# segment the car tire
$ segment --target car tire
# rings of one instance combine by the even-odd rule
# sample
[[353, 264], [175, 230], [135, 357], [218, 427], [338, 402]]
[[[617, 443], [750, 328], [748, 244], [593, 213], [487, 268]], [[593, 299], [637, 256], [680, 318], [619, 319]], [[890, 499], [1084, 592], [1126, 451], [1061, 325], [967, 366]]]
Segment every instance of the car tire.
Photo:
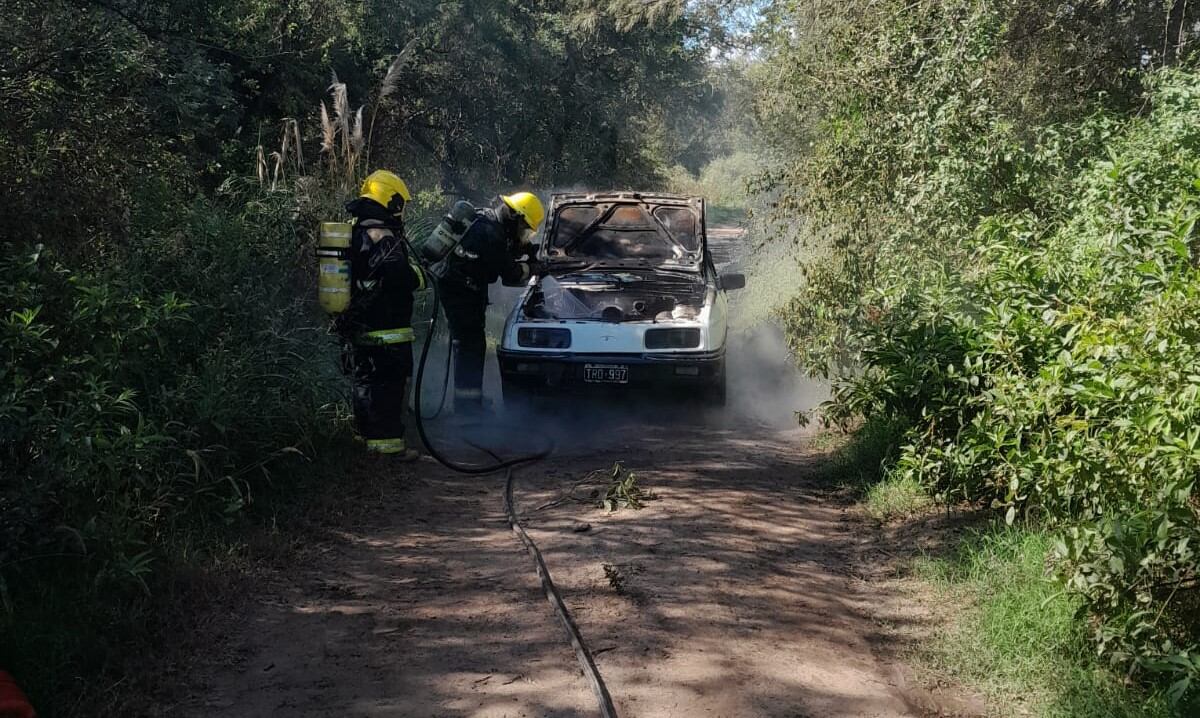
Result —
[[722, 408], [726, 406], [727, 402], [727, 380], [725, 372], [723, 370], [708, 389], [705, 395], [707, 405], [718, 408]]
[[536, 409], [536, 392], [533, 388], [515, 381], [502, 378], [502, 393], [504, 404], [504, 412], [514, 414], [528, 414]]

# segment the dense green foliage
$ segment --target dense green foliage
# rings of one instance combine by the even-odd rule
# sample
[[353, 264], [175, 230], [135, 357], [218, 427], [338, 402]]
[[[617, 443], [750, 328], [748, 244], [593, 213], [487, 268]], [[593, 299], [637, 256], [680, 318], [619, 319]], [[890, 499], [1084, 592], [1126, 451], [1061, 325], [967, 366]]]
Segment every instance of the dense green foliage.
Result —
[[[320, 378], [325, 368], [308, 359], [323, 343], [317, 330], [304, 321], [290, 277], [296, 274], [295, 242], [288, 241], [286, 205], [231, 196], [219, 203], [169, 204], [135, 220], [136, 262], [123, 267], [74, 271], [41, 249], [4, 256], [2, 297], [11, 310], [2, 322], [6, 392], [0, 410], [6, 476], [25, 480], [6, 485], [2, 556], [5, 564], [37, 551], [70, 552], [107, 578], [138, 578], [148, 562], [134, 559], [171, 529], [179, 507], [211, 499], [218, 514], [237, 511], [249, 496], [245, 476], [266, 467], [287, 447], [313, 448], [312, 419], [333, 396]], [[273, 271], [281, 280], [263, 288], [262, 271]]]
[[1196, 218], [1200, 212], [1200, 78], [1185, 59], [1196, 14], [1184, 4], [956, 2], [854, 3], [840, 12], [818, 3], [779, 3], [768, 68], [787, 70], [759, 77], [761, 123], [784, 157], [783, 169], [773, 179], [785, 211], [801, 213], [809, 222], [800, 238], [810, 250], [805, 287], [782, 313], [797, 351], [811, 369], [841, 378], [826, 416], [845, 422], [862, 416], [898, 422], [904, 437], [892, 471], [902, 480], [919, 481], [945, 499], [991, 502], [1012, 521], [1024, 516], [1047, 522], [1057, 530], [1055, 569], [1088, 615], [1099, 651], [1122, 671], [1160, 681], [1178, 701], [1200, 688], [1197, 542], [1200, 538], [1200, 353]]
[[[26, 678], [47, 713], [71, 695], [71, 682], [90, 692], [104, 687], [87, 681], [110, 660], [119, 660], [139, 598], [158, 589], [164, 566], [179, 561], [206, 563], [209, 552], [200, 538], [219, 535], [260, 493], [292, 491], [313, 457], [330, 457], [334, 439], [345, 438], [331, 347], [295, 295], [297, 264], [284, 197], [260, 200], [230, 194], [218, 200], [163, 204], [132, 220], [138, 231], [129, 239], [138, 261], [119, 267], [72, 268], [45, 249], [15, 249], [0, 259], [0, 301], [11, 309], [0, 321], [3, 393], [0, 397], [0, 459], [5, 471], [0, 493], [0, 628], [4, 633], [0, 662]], [[272, 272], [278, 280], [264, 285], [263, 272]]]
[[107, 685], [95, 678], [118, 659], [132, 621], [121, 621], [119, 606], [155, 592], [173, 564], [206, 561], [205, 537], [238, 519], [262, 495], [292, 493], [315, 466], [325, 476], [347, 442], [342, 378], [312, 290], [312, 229], [319, 219], [339, 218], [341, 204], [366, 170], [383, 165], [401, 172], [418, 194], [420, 215], [441, 210], [455, 193], [481, 198], [497, 190], [588, 183], [623, 185], [655, 183], [676, 165], [696, 170], [708, 160], [708, 115], [722, 100], [703, 59], [718, 37], [691, 14], [673, 13], [650, 25], [630, 25], [607, 4], [537, 0], [353, 2], [346, 0], [167, 2], [135, 0], [18, 0], [6, 4], [0, 35], [0, 206], [6, 229], [0, 238], [0, 607], [0, 663], [31, 685], [46, 715], [74, 702], [78, 688], [102, 693]]
[[0, 138], [0, 169], [7, 178], [3, 214], [20, 226], [43, 228], [64, 187], [73, 187], [69, 211], [55, 212], [57, 227], [79, 244], [81, 232], [107, 233], [123, 224], [112, 208], [129, 206], [136, 177], [190, 173], [208, 190], [246, 168], [248, 146], [278, 147], [282, 121], [299, 120], [308, 168], [316, 164], [320, 134], [316, 107], [333, 74], [348, 86], [355, 114], [363, 101], [362, 125], [371, 162], [401, 169], [418, 187], [447, 189], [462, 194], [496, 186], [546, 187], [589, 181], [632, 183], [653, 179], [660, 168], [681, 160], [695, 171], [706, 159], [704, 108], [715, 105], [704, 64], [705, 29], [685, 15], [651, 26], [619, 29], [620, 18], [589, 2], [562, 3], [539, 0], [460, 0], [443, 4], [412, 0], [384, 3], [319, 0], [282, 4], [260, 0], [222, 0], [216, 3], [55, 0], [12, 3], [0, 34], [5, 53], [0, 71], [0, 100], [5, 110]]

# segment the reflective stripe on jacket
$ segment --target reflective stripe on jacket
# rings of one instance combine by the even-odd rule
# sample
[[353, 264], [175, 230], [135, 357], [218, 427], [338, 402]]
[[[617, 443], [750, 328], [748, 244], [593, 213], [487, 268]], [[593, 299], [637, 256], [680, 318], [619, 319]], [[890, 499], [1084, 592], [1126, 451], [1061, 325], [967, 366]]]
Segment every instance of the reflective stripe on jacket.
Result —
[[409, 343], [414, 341], [414, 333], [412, 327], [400, 327], [402, 328], [386, 329], [372, 331], [359, 335], [358, 339], [358, 343], [372, 345], [385, 345]]
[[366, 441], [368, 451], [381, 454], [389, 454], [402, 453], [407, 450], [406, 440], [403, 438], [395, 438], [391, 439], [370, 439]]

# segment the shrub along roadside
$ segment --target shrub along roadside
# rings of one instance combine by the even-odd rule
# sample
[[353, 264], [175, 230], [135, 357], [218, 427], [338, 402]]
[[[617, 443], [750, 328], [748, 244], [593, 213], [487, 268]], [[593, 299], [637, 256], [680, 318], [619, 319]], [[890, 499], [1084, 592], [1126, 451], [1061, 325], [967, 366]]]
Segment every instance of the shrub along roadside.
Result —
[[885, 521], [912, 516], [933, 506], [933, 500], [920, 482], [909, 476], [895, 476], [867, 487], [864, 499], [864, 505], [867, 513], [870, 517], [879, 521]]
[[955, 275], [944, 265], [884, 252], [873, 285], [865, 298], [868, 319], [852, 330], [851, 342], [860, 347], [865, 370], [840, 382], [828, 413], [833, 417], [876, 416], [909, 428], [893, 472], [898, 480], [920, 482], [943, 499], [993, 502], [1012, 521], [1035, 515], [1053, 530], [1056, 573], [1090, 619], [1091, 634], [1102, 655], [1120, 672], [1159, 680], [1176, 702], [1193, 698], [1200, 679], [1198, 590], [1200, 586], [1200, 493], [1200, 275], [1195, 224], [1200, 212], [1200, 131], [1193, 119], [1200, 111], [1200, 74], [1168, 70], [1153, 78], [1150, 113], [1127, 121], [1095, 116], [1077, 128], [1059, 127], [1051, 136], [1107, 136], [1100, 154], [1079, 171], [1060, 210], [1039, 215], [1024, 211], [997, 213], [979, 221], [967, 270]]
[[130, 246], [119, 255], [99, 256], [89, 269], [67, 267], [47, 249], [8, 244], [0, 258], [0, 302], [6, 309], [0, 323], [0, 561], [0, 663], [27, 682], [43, 714], [53, 715], [70, 696], [100, 687], [84, 684], [115, 661], [147, 597], [169, 582], [173, 564], [205, 565], [221, 533], [253, 502], [268, 494], [287, 494], [343, 442], [345, 427], [333, 345], [312, 319], [307, 281], [296, 258], [309, 253], [290, 228], [291, 197], [229, 187], [219, 198], [170, 202], [164, 198], [187, 194], [146, 186], [131, 215]]
[[1195, 225], [1200, 212], [1200, 82], [1194, 55], [1196, 8], [1177, 3], [1035, 3], [1027, 1], [851, 2], [840, 13], [795, 2], [773, 5], [771, 70], [760, 78], [759, 109], [787, 162], [776, 182], [781, 213], [804, 218], [805, 283], [781, 314], [799, 358], [812, 370], [842, 377], [826, 416], [838, 422], [890, 422], [904, 433], [891, 477], [898, 483], [919, 483], [944, 500], [992, 505], [1013, 524], [1032, 518], [1055, 535], [1053, 569], [1080, 608], [1079, 618], [1114, 673], [1153, 684], [1183, 706], [1200, 696], [1200, 366], [1200, 240]]
[[1200, 210], [1200, 133], [1192, 119], [1200, 109], [1200, 75], [1171, 71], [1156, 78], [1153, 112], [1114, 131], [1103, 155], [1073, 181], [1074, 200], [1060, 218], [1040, 219], [1022, 213], [989, 217], [980, 224], [975, 276], [968, 282], [944, 281], [936, 293], [906, 280], [900, 267], [884, 271], [880, 289], [870, 297], [881, 313], [859, 333], [868, 371], [840, 385], [836, 410], [902, 417], [911, 427], [894, 472], [924, 483], [944, 498], [991, 501], [1006, 509], [1009, 522], [1029, 513], [1041, 516], [1057, 531], [1057, 573], [1095, 621], [1093, 635], [1101, 651], [1119, 670], [1162, 678], [1176, 700], [1190, 694], [1200, 678], [1196, 598], [1200, 528], [1196, 482], [1200, 469], [1200, 278], [1194, 225]]

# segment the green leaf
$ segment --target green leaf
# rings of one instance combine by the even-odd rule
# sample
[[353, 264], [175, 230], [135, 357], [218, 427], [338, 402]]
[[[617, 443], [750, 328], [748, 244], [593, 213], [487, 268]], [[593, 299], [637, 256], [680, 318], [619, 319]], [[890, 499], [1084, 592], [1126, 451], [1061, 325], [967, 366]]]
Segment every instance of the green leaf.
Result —
[[1186, 242], [1176, 238], [1172, 238], [1168, 243], [1169, 245], [1179, 258], [1185, 261], [1190, 260], [1190, 251]]

